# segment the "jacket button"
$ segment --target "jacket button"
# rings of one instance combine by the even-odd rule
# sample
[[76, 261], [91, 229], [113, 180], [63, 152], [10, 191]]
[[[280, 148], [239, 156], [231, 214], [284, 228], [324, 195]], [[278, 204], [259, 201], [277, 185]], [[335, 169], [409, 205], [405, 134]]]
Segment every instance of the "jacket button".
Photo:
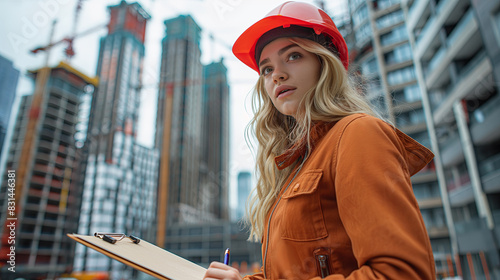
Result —
[[293, 191], [296, 192], [299, 190], [299, 183], [298, 183], [294, 186]]

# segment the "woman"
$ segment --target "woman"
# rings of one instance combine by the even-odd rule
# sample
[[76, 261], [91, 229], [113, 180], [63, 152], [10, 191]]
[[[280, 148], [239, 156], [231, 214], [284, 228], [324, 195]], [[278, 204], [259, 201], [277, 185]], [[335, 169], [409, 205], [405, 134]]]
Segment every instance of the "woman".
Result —
[[[244, 277], [250, 279], [308, 279], [320, 277], [330, 279], [435, 279], [434, 261], [428, 236], [411, 186], [410, 177], [426, 165], [433, 157], [431, 152], [406, 135], [377, 117], [363, 98], [350, 84], [347, 73], [348, 57], [346, 44], [333, 22], [322, 10], [305, 3], [288, 2], [279, 6], [244, 32], [235, 43], [233, 51], [238, 58], [260, 74], [254, 98], [254, 116], [252, 126], [258, 142], [257, 167], [259, 178], [249, 210], [251, 238], [262, 241], [262, 273]], [[206, 272], [205, 279], [241, 279], [238, 270], [214, 261]]]

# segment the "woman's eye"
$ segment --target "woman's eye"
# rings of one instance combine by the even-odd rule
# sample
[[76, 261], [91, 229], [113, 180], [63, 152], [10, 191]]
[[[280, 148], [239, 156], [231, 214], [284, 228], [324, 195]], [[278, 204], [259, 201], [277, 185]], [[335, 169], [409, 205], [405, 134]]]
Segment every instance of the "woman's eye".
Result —
[[260, 72], [264, 75], [265, 75], [269, 74], [272, 70], [272, 68], [270, 67], [266, 67]]
[[292, 53], [291, 55], [290, 53], [289, 60], [295, 60], [300, 58], [301, 56], [301, 54], [299, 53]]

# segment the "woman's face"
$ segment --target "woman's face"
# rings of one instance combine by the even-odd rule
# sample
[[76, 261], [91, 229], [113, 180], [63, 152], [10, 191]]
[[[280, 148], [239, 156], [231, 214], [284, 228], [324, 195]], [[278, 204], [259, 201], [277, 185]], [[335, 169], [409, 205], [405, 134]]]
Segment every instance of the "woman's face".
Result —
[[264, 47], [262, 51], [259, 66], [260, 72], [264, 80], [264, 85], [267, 93], [277, 110], [283, 114], [294, 117], [299, 109], [299, 103], [307, 92], [316, 85], [320, 77], [321, 65], [318, 57], [314, 54], [307, 51], [290, 41], [290, 38], [280, 38], [273, 41]]

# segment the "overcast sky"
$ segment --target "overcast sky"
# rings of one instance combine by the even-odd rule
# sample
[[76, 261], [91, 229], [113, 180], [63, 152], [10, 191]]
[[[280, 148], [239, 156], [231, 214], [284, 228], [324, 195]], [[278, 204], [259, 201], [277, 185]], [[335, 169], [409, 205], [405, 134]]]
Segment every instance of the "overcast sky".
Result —
[[[161, 41], [165, 34], [164, 20], [175, 17], [180, 14], [190, 14], [202, 29], [202, 63], [206, 64], [223, 59], [228, 71], [230, 87], [231, 109], [230, 132], [231, 130], [230, 149], [231, 154], [230, 171], [232, 176], [231, 185], [236, 184], [235, 177], [240, 170], [253, 170], [253, 156], [248, 149], [244, 139], [244, 129], [250, 118], [249, 95], [257, 78], [257, 74], [237, 60], [232, 54], [230, 48], [238, 36], [249, 26], [263, 17], [272, 9], [285, 1], [279, 0], [139, 0], [138, 2], [152, 17], [147, 26], [146, 43], [146, 54], [144, 68], [143, 83], [145, 87], [141, 101], [140, 128], [137, 141], [146, 146], [151, 146], [153, 141], [157, 87], [160, 63]], [[76, 0], [0, 0], [0, 54], [14, 62], [14, 66], [21, 71], [20, 82], [18, 86], [18, 95], [31, 94], [34, 88], [24, 74], [29, 69], [36, 69], [42, 67], [47, 56], [43, 53], [35, 55], [30, 54], [29, 50], [47, 44], [53, 19], [57, 19], [53, 41], [57, 41], [72, 33]], [[70, 62], [72, 66], [89, 76], [95, 76], [99, 46], [99, 39], [108, 33], [104, 27], [74, 40], [74, 47], [76, 54]], [[117, 5], [121, 0], [85, 0], [76, 26], [77, 34], [107, 23], [110, 15], [105, 7], [111, 5]], [[345, 0], [325, 0], [325, 8], [330, 15], [335, 15], [347, 9]], [[50, 52], [49, 65], [54, 66], [64, 59], [63, 51], [66, 45], [61, 43]], [[319, 2], [312, 0], [301, 0], [313, 4]]]

